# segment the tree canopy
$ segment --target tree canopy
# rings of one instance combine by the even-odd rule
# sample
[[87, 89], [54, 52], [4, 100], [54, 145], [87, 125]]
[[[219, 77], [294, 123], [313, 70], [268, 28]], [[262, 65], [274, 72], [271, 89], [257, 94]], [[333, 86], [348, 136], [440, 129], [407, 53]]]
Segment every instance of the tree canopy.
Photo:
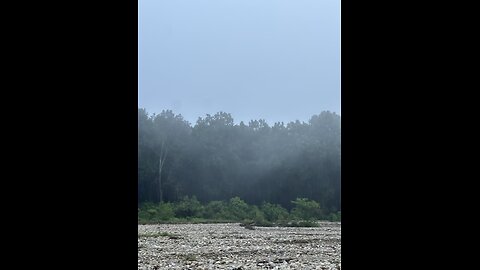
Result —
[[265, 202], [281, 205], [289, 210], [293, 207], [292, 202], [298, 198], [308, 198], [319, 203], [321, 208], [328, 212], [335, 212], [341, 209], [340, 146], [340, 115], [327, 111], [312, 116], [308, 122], [274, 123], [271, 127], [264, 119], [252, 120], [247, 124], [243, 123], [234, 124], [234, 120], [229, 113], [221, 112], [200, 117], [193, 126], [180, 115], [168, 110], [163, 111], [159, 114], [149, 115], [145, 109], [138, 109], [138, 203], [163, 201], [168, 202], [180, 201], [185, 196], [195, 196], [201, 202], [228, 200], [238, 196], [250, 204], [260, 205]]

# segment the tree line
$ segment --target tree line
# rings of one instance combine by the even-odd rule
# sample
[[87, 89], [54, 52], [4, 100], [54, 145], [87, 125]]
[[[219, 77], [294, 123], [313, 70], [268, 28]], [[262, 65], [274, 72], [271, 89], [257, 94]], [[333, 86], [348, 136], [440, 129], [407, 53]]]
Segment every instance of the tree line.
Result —
[[200, 203], [195, 196], [191, 197], [185, 196], [185, 197], [173, 203], [169, 202], [155, 203], [148, 202], [142, 204], [138, 211], [138, 224], [177, 223], [183, 223], [240, 222], [254, 224], [258, 226], [315, 226], [319, 224], [314, 221], [318, 220], [341, 221], [341, 212], [333, 213], [326, 215], [322, 210], [317, 202], [304, 198], [298, 198], [291, 202], [294, 206], [290, 211], [277, 204], [264, 202], [260, 205], [250, 205], [238, 197], [234, 197], [227, 201], [211, 201], [207, 203]]
[[340, 151], [340, 115], [327, 111], [312, 116], [308, 122], [293, 121], [286, 124], [278, 122], [271, 126], [263, 119], [235, 124], [231, 114], [223, 112], [199, 117], [193, 126], [180, 115], [166, 109], [159, 114], [150, 114], [144, 109], [138, 108], [138, 203], [178, 202], [186, 196], [198, 198], [199, 202], [206, 203], [213, 201], [227, 201], [237, 196], [249, 204], [260, 205], [265, 202], [279, 205], [289, 210], [294, 206], [291, 202], [298, 198], [308, 198], [317, 202], [326, 214], [339, 212], [341, 208]]

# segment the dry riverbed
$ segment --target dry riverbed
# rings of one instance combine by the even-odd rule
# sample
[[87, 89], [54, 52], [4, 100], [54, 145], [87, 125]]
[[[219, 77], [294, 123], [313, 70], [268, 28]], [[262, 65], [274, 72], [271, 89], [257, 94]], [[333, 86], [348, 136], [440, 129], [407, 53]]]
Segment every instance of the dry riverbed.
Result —
[[319, 227], [305, 228], [255, 227], [255, 230], [248, 230], [236, 223], [228, 224], [178, 224], [138, 225], [138, 269], [294, 269], [340, 269], [341, 263], [341, 224], [334, 222], [322, 222]]

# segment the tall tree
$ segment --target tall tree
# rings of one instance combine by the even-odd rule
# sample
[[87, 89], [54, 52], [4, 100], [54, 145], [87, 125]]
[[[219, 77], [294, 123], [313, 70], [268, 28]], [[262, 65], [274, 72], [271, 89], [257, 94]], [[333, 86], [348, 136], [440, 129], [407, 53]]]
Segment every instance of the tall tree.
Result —
[[150, 201], [156, 202], [177, 200], [186, 195], [190, 196], [194, 195], [201, 201], [226, 200], [239, 195], [245, 202], [259, 204], [263, 201], [280, 204], [287, 208], [292, 207], [291, 201], [299, 197], [306, 197], [320, 202], [322, 209], [329, 211], [341, 210], [340, 141], [340, 115], [326, 111], [314, 116], [307, 122], [275, 123], [272, 127], [263, 119], [253, 120], [235, 125], [231, 114], [221, 112], [199, 118], [193, 126], [178, 115], [169, 110], [163, 111], [157, 115], [150, 115], [143, 109], [139, 109], [138, 122], [138, 185], [139, 203]]

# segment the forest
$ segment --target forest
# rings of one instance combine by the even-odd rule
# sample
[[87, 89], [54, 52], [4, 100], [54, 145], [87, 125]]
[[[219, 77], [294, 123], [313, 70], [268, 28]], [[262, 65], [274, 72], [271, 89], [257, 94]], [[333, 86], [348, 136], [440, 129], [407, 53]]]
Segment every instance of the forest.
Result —
[[206, 205], [211, 202], [239, 200], [250, 205], [275, 205], [288, 211], [293, 209], [300, 198], [306, 198], [318, 204], [324, 215], [341, 211], [341, 141], [340, 116], [334, 112], [324, 111], [311, 117], [308, 122], [293, 121], [288, 123], [278, 122], [270, 126], [266, 121], [262, 119], [236, 124], [231, 114], [222, 112], [198, 118], [195, 124], [191, 124], [180, 115], [170, 110], [165, 110], [158, 114], [150, 114], [144, 109], [138, 108], [138, 201], [139, 209], [146, 205], [152, 205], [160, 203], [177, 203], [194, 200], [200, 204]]

